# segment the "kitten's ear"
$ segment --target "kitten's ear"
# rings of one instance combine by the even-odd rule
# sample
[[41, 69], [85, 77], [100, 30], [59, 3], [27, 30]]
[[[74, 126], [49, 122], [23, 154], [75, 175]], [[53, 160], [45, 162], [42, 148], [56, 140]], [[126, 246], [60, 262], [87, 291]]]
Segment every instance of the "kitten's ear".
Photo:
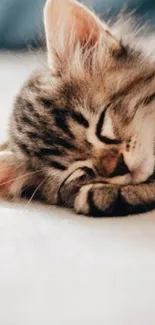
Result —
[[55, 62], [63, 60], [63, 62], [72, 57], [73, 54], [76, 47], [79, 46], [85, 49], [92, 47], [102, 38], [106, 44], [108, 48], [114, 52], [120, 51], [120, 43], [116, 39], [111, 33], [107, 25], [103, 23], [90, 11], [85, 7], [77, 2], [73, 0], [47, 0], [44, 11], [44, 20], [48, 52], [49, 60], [49, 65], [53, 67], [57, 63]]

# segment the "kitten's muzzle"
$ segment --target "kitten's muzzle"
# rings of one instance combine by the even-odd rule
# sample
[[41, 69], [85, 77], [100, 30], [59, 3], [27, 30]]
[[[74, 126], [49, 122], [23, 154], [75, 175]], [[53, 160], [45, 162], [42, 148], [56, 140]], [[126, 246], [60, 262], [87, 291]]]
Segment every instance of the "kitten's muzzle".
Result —
[[115, 169], [109, 176], [110, 177], [122, 176], [127, 174], [130, 173], [129, 169], [125, 163], [124, 159], [122, 154], [121, 154]]
[[122, 176], [127, 174], [129, 173], [129, 169], [125, 163], [122, 153], [121, 155], [117, 149], [113, 149], [111, 150], [106, 150], [98, 152], [95, 152], [93, 159], [93, 164], [99, 175], [104, 176], [102, 177], [110, 178], [118, 176]]

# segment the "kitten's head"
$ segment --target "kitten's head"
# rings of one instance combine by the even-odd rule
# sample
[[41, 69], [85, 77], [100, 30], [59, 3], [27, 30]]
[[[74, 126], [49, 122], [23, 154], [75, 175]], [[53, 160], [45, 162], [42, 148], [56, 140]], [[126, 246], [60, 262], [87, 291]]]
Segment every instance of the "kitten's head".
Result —
[[93, 165], [99, 173], [114, 182], [120, 182], [115, 176], [122, 176], [121, 183], [132, 182], [138, 183], [144, 181], [154, 172], [154, 130], [155, 70], [153, 65], [145, 55], [136, 49], [136, 50], [113, 35], [111, 30], [103, 23], [91, 12], [83, 6], [72, 0], [48, 0], [46, 4], [44, 13], [49, 66], [56, 77], [53, 83], [55, 95], [59, 100], [60, 104], [70, 109], [81, 113], [89, 123], [84, 136], [77, 133], [77, 139], [79, 136], [79, 143], [85, 139], [91, 146], [91, 150]]
[[[80, 169], [80, 174], [86, 169], [90, 177], [95, 177], [95, 181], [123, 184], [145, 182], [154, 172], [154, 126], [155, 74], [154, 63], [140, 50], [136, 46], [132, 47], [128, 41], [121, 40], [113, 35], [113, 27], [111, 30], [91, 12], [83, 6], [72, 0], [48, 0], [45, 7], [44, 16], [49, 66], [47, 70], [35, 74], [23, 87], [15, 102], [9, 130], [9, 140], [10, 154], [6, 153], [0, 157], [1, 168], [0, 179], [0, 185], [4, 184], [3, 194], [17, 196], [24, 186], [37, 186], [37, 190], [43, 188], [43, 194], [50, 203], [57, 203], [60, 190], [69, 180], [74, 183], [74, 178]], [[77, 180], [75, 189], [70, 192], [74, 198], [75, 192], [81, 187]], [[64, 201], [70, 206], [70, 194], [63, 193], [69, 195]]]

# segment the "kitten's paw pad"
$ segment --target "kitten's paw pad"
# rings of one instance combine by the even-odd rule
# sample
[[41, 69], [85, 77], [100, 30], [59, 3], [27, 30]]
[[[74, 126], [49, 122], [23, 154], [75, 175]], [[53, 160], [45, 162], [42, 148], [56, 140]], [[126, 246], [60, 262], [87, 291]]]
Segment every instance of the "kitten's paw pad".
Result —
[[95, 217], [102, 216], [108, 216], [113, 214], [114, 207], [117, 200], [118, 195], [119, 191], [118, 187], [100, 183], [98, 184], [92, 184], [83, 186], [80, 190], [75, 200], [74, 208], [77, 213], [88, 215], [91, 215]]

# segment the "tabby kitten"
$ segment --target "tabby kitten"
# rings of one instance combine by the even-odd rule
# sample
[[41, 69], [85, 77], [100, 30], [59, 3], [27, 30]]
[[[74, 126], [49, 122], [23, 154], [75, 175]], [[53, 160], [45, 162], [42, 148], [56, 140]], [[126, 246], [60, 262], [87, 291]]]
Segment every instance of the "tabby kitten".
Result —
[[77, 213], [96, 216], [126, 215], [132, 213], [142, 212], [151, 209], [155, 206], [155, 183], [152, 176], [154, 172], [155, 160], [154, 148], [155, 126], [155, 64], [143, 52], [127, 42], [116, 38], [111, 30], [86, 8], [72, 0], [48, 0], [45, 7], [44, 16], [48, 55], [48, 68], [33, 75], [26, 83], [17, 97], [9, 126], [9, 143], [8, 150], [1, 152], [0, 161], [1, 167], [0, 172], [1, 196], [15, 198], [21, 195], [25, 188], [34, 187], [48, 203], [73, 207]]

